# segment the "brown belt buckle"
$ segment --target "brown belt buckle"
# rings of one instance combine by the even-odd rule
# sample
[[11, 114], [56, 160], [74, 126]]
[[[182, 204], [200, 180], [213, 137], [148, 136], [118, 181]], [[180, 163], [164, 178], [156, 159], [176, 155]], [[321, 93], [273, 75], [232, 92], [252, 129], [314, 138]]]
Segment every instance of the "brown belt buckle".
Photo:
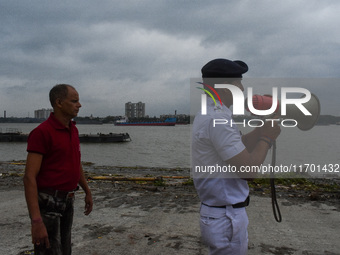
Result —
[[68, 192], [66, 195], [66, 199], [73, 198], [75, 195], [75, 191], [70, 191], [72, 192]]
[[79, 186], [77, 186], [77, 188], [75, 190], [71, 191], [66, 194], [66, 199], [71, 198], [73, 198], [75, 195], [75, 193], [78, 189], [79, 191]]

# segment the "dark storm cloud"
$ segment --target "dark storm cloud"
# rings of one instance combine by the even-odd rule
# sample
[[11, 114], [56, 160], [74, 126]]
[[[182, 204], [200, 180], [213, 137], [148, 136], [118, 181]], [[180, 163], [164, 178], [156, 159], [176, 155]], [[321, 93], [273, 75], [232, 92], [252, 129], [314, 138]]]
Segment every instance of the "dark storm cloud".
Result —
[[[251, 77], [339, 77], [339, 47], [340, 35], [336, 33], [339, 22], [338, 14], [340, 7], [339, 1], [289, 1], [281, 2], [265, 0], [257, 1], [153, 1], [143, 0], [141, 1], [78, 1], [58, 2], [36, 1], [2, 1], [0, 20], [2, 25], [0, 29], [1, 40], [0, 103], [0, 113], [4, 110], [17, 116], [27, 115], [26, 111], [49, 107], [47, 95], [50, 87], [57, 83], [69, 83], [75, 85], [79, 91], [83, 105], [80, 115], [124, 115], [124, 105], [126, 101], [146, 102], [147, 114], [154, 115], [174, 112], [189, 113], [189, 78], [200, 76], [200, 68], [211, 59], [221, 57], [245, 60], [250, 68], [246, 76]], [[14, 103], [16, 98], [24, 91], [26, 100]], [[333, 91], [319, 89], [325, 99]]]

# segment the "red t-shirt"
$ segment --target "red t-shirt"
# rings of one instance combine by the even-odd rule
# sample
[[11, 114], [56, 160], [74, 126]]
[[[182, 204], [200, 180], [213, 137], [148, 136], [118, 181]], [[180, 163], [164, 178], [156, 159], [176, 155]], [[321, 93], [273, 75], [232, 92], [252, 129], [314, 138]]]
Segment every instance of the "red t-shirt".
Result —
[[62, 125], [55, 117], [52, 112], [50, 116], [46, 121], [42, 123], [31, 132], [28, 138], [27, 152], [41, 153], [43, 156], [41, 167], [37, 177], [37, 182], [38, 188], [48, 188], [56, 190], [69, 191], [74, 190], [78, 184], [80, 176], [80, 160], [81, 156], [80, 151], [79, 134], [74, 122], [71, 122], [69, 129]]

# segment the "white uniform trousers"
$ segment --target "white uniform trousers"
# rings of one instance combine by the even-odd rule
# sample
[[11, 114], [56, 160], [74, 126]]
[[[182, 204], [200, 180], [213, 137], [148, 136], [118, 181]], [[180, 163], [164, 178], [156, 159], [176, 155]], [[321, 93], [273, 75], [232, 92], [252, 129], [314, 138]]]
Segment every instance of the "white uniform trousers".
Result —
[[231, 206], [226, 206], [226, 208], [209, 207], [202, 204], [200, 212], [200, 224], [202, 239], [209, 247], [210, 255], [246, 255], [248, 248], [248, 234], [247, 230], [248, 224], [248, 218], [245, 207], [241, 208], [234, 208]]

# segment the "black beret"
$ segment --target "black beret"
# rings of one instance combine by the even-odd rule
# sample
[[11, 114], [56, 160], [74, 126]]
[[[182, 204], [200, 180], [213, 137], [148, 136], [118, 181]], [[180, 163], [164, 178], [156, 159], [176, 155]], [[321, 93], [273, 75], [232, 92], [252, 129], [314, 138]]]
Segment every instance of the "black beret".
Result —
[[209, 62], [205, 65], [203, 67], [201, 70], [203, 79], [204, 78], [241, 78], [243, 73], [245, 73], [249, 70], [247, 64], [242, 61], [238, 60], [233, 61], [226, 59], [214, 59]]

